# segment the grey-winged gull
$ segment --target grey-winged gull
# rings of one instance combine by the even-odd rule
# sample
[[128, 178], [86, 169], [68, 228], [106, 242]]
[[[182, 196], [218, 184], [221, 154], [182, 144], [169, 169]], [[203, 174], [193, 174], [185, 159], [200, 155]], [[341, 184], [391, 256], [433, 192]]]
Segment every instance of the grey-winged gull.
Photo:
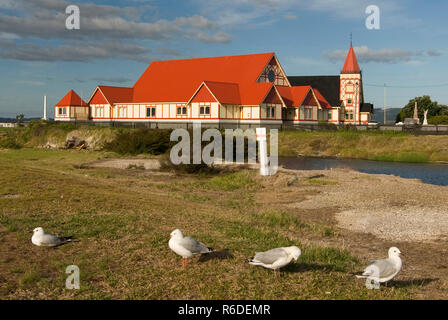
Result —
[[32, 243], [38, 246], [46, 246], [53, 247], [61, 245], [70, 242], [74, 241], [72, 236], [64, 237], [62, 237], [50, 234], [45, 233], [44, 229], [42, 227], [38, 227], [33, 230], [33, 235], [31, 239]]
[[175, 229], [170, 235], [169, 248], [182, 257], [182, 267], [186, 267], [187, 263], [187, 258], [190, 258], [198, 254], [209, 253], [213, 251], [213, 249], [208, 247], [203, 243], [198, 241], [190, 236], [184, 236], [180, 229]]
[[289, 247], [285, 247], [272, 249], [264, 252], [257, 252], [253, 258], [246, 260], [252, 265], [256, 265], [275, 270], [274, 271], [274, 275], [276, 276], [276, 271], [285, 266], [289, 264], [293, 259], [297, 261], [301, 254], [301, 250], [296, 246], [291, 246]]
[[395, 247], [391, 247], [388, 251], [388, 258], [386, 259], [372, 260], [370, 264], [366, 267], [361, 275], [356, 275], [357, 278], [370, 278], [376, 280], [380, 283], [383, 283], [389, 281], [395, 277], [400, 271], [402, 267], [402, 261], [400, 257], [401, 251]]

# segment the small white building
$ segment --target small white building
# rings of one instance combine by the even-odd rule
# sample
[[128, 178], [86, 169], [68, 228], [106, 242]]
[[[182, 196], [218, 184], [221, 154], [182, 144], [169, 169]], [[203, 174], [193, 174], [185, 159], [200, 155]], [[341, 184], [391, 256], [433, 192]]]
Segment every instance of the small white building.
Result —
[[0, 123], [0, 127], [9, 128], [17, 127], [17, 123], [9, 122], [4, 123], [6, 122], [2, 123]]

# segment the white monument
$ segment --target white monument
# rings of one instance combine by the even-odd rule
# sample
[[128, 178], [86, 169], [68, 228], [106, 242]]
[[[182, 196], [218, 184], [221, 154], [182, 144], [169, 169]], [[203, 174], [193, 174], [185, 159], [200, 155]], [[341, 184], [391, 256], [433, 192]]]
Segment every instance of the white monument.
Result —
[[47, 97], [48, 96], [44, 95], [44, 106], [43, 104], [44, 109], [43, 118], [41, 119], [46, 120], [47, 120]]
[[428, 125], [427, 118], [427, 114], [429, 109], [428, 109], [424, 111], [424, 118], [423, 125]]

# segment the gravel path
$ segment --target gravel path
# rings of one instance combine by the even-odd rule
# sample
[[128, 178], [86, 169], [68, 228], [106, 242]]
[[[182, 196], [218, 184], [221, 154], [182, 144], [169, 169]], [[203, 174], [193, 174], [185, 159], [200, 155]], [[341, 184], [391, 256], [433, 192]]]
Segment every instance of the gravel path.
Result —
[[338, 184], [315, 185], [319, 192], [314, 196], [308, 196], [307, 200], [290, 204], [294, 207], [306, 209], [319, 208], [331, 206], [337, 206], [339, 209], [335, 216], [339, 226], [354, 231], [370, 233], [382, 239], [397, 241], [433, 241], [439, 239], [448, 239], [448, 187], [425, 184], [416, 179], [406, 179], [389, 175], [373, 175], [345, 169], [329, 170], [298, 171], [286, 170], [290, 173], [294, 171], [301, 181], [313, 176], [323, 174], [318, 180], [336, 182]]

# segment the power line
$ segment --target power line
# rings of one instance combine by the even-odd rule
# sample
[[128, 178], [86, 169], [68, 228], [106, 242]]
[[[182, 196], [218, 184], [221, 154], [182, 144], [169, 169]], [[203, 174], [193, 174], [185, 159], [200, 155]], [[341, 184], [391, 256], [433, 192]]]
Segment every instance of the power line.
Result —
[[[386, 85], [387, 87], [392, 88], [429, 88], [444, 87], [448, 86], [448, 83], [444, 83], [446, 84], [432, 85], [427, 85], [409, 86], [404, 86], [390, 85]], [[378, 87], [384, 87], [384, 83], [383, 85], [375, 84], [364, 84], [365, 86]]]

